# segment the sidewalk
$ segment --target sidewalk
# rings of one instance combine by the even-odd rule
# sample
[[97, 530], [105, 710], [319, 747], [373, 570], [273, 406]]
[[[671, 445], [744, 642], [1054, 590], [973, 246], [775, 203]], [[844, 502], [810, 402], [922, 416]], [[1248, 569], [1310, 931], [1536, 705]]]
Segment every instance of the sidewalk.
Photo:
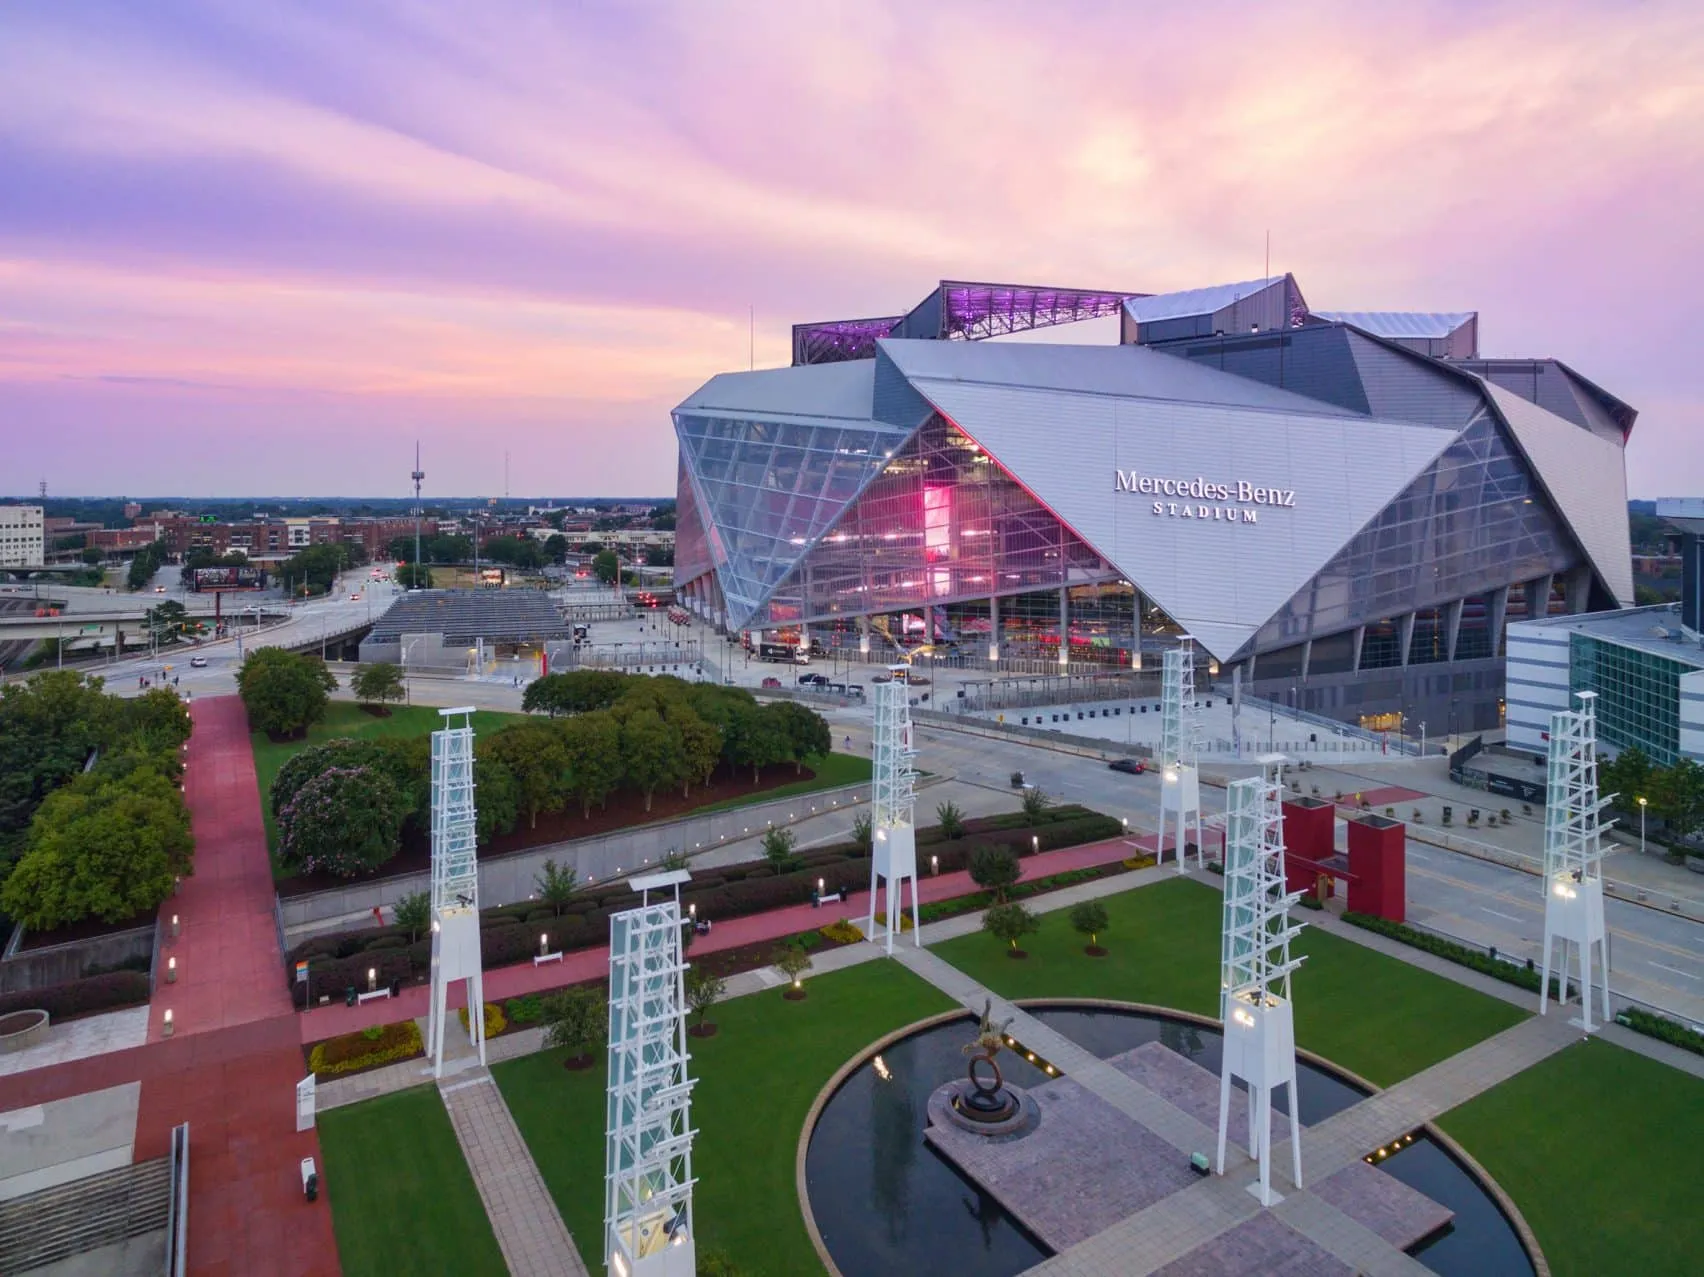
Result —
[[[777, 940], [846, 918], [862, 927], [869, 914], [869, 899], [861, 891], [850, 902], [818, 908], [805, 904], [715, 922], [710, 935], [695, 937], [687, 958], [769, 940]], [[504, 966], [484, 973], [484, 996], [488, 1002], [499, 1003], [512, 997], [605, 978], [609, 970], [607, 945], [565, 954], [560, 964]], [[340, 1034], [428, 1014], [429, 988], [425, 984], [406, 987], [397, 998], [379, 998], [350, 1008], [339, 1002], [298, 1015], [302, 1043], [307, 1044]], [[1035, 855], [1023, 858], [1024, 878], [1030, 881], [1068, 871], [1114, 863], [1144, 852], [1134, 835]], [[920, 855], [925, 871], [918, 884], [919, 902], [926, 903], [962, 896], [978, 890], [966, 871], [931, 876], [927, 873], [926, 855]], [[451, 1009], [465, 1006], [465, 984], [458, 983], [451, 991]]]

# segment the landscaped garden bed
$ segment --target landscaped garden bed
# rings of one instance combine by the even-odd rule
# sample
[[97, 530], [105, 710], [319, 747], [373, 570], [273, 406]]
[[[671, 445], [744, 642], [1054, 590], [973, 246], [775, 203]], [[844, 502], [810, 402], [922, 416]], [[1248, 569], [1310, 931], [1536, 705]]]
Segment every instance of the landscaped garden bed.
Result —
[[396, 1023], [372, 1027], [326, 1039], [303, 1048], [306, 1068], [320, 1080], [353, 1075], [417, 1057], [425, 1053], [421, 1033], [416, 1022], [411, 1019]]

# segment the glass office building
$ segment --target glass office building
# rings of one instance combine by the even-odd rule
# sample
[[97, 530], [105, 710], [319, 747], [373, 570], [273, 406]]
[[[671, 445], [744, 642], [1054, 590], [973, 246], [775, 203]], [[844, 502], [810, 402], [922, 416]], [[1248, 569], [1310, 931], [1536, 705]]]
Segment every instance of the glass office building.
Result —
[[[717, 376], [675, 409], [680, 455], [676, 581], [688, 605], [731, 630], [807, 638], [879, 659], [916, 644], [998, 673], [1152, 667], [1156, 651], [1188, 633], [1207, 662], [1242, 668], [1245, 685], [1348, 720], [1402, 720], [1448, 698], [1459, 706], [1461, 730], [1496, 725], [1507, 625], [1526, 618], [1614, 609], [1632, 600], [1622, 455], [1634, 411], [1555, 360], [1484, 360], [1477, 350], [1477, 316], [1311, 311], [1290, 275], [1163, 296], [946, 282], [907, 315], [797, 326], [793, 367]], [[1116, 313], [1121, 343], [1083, 346], [981, 340]]]

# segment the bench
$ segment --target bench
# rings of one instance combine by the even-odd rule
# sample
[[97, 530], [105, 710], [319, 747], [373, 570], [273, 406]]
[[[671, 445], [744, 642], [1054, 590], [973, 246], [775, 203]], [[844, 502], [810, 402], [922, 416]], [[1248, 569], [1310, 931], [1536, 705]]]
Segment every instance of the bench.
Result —
[[389, 987], [385, 987], [371, 991], [359, 993], [357, 997], [357, 1002], [362, 1003], [381, 998], [388, 999], [391, 995]]
[[552, 962], [561, 963], [563, 956], [561, 950], [543, 954], [535, 955], [532, 960], [535, 968], [546, 963]]

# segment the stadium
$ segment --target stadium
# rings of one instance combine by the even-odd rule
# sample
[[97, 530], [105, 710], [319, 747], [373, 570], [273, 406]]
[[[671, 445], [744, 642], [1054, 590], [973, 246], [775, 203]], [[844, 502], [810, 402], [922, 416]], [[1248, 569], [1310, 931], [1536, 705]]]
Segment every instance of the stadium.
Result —
[[[1635, 411], [1558, 359], [1482, 357], [1477, 314], [1312, 311], [1292, 275], [1163, 295], [945, 282], [906, 315], [796, 325], [792, 367], [717, 375], [674, 409], [679, 455], [676, 583], [685, 604], [733, 633], [826, 645], [878, 662], [918, 642], [939, 656], [1001, 674], [1155, 668], [1155, 652], [1188, 634], [1210, 678], [1239, 669], [1245, 691], [1377, 730], [1476, 730], [1501, 722], [1505, 626], [1514, 620], [1613, 609], [1633, 602], [1623, 458]], [[1056, 325], [1118, 317], [1118, 344], [1078, 345], [1005, 338]]]

